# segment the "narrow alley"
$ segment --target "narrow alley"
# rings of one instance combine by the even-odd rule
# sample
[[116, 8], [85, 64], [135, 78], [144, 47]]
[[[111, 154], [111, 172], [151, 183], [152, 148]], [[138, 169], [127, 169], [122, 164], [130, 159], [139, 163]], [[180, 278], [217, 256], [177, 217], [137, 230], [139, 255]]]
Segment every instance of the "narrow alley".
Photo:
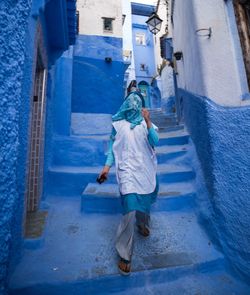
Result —
[[[250, 295], [250, 153], [250, 5], [248, 0], [108, 0], [0, 0], [0, 205], [0, 295], [92, 295], [96, 294], [191, 295]], [[129, 226], [132, 230], [123, 245], [127, 252], [131, 244], [132, 254], [127, 258], [117, 251], [117, 230], [122, 219], [131, 213], [135, 214]], [[124, 133], [121, 157], [117, 162], [114, 146], [120, 135], [115, 125], [118, 121]], [[136, 197], [146, 206], [126, 211], [124, 202]], [[122, 193], [119, 170], [125, 162], [123, 176], [132, 189]], [[138, 211], [144, 215], [143, 228], [136, 220]], [[153, 194], [159, 185], [159, 192], [149, 214]], [[107, 162], [111, 154], [115, 163]], [[125, 266], [125, 272], [120, 266], [121, 261]], [[106, 167], [108, 174], [101, 174]]]
[[[136, 235], [132, 269], [133, 273], [130, 278], [121, 277], [117, 267], [118, 257], [115, 253], [115, 236], [120, 217], [121, 206], [115, 175], [113, 170], [107, 183], [100, 185], [94, 181], [102, 167], [104, 160], [103, 148], [108, 140], [109, 128], [103, 126], [111, 126], [110, 116], [86, 115], [84, 129], [74, 129], [74, 135], [58, 139], [56, 152], [53, 164], [50, 170], [50, 190], [47, 194], [48, 218], [46, 229], [40, 240], [26, 241], [27, 246], [22, 259], [10, 281], [11, 290], [10, 294], [105, 294], [129, 292], [131, 294], [248, 294], [248, 287], [232, 276], [222, 253], [216, 249], [198, 222], [195, 212], [195, 203], [196, 193], [194, 183], [195, 174], [190, 157], [195, 156], [192, 152], [193, 147], [189, 144], [189, 136], [182, 125], [176, 125], [175, 117], [167, 116], [156, 110], [152, 112], [152, 119], [160, 128], [160, 141], [157, 149], [158, 163], [158, 175], [160, 182], [160, 190], [157, 203], [154, 205], [151, 223], [151, 235], [147, 238]], [[90, 181], [82, 193], [80, 198], [80, 190], [86, 181]], [[82, 150], [90, 157], [83, 157]], [[63, 162], [57, 163], [58, 157]]]

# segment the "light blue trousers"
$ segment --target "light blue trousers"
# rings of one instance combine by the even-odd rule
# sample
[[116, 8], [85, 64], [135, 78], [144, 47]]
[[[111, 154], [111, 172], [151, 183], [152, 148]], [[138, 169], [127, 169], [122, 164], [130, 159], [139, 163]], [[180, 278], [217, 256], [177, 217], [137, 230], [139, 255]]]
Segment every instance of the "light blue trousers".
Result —
[[116, 241], [116, 249], [120, 257], [126, 260], [131, 260], [133, 248], [133, 244], [134, 234], [135, 224], [137, 225], [149, 227], [149, 223], [150, 217], [148, 214], [140, 212], [141, 211], [132, 211], [128, 213], [124, 215], [123, 215], [117, 230]]

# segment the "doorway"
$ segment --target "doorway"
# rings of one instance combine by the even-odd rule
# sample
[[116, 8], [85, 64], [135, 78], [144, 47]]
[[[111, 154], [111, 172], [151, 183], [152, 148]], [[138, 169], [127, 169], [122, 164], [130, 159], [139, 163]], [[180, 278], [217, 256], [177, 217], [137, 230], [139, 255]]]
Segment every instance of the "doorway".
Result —
[[[45, 126], [46, 92], [46, 80], [47, 72], [43, 63], [41, 55], [38, 50], [37, 54], [33, 93], [33, 97], [31, 105], [31, 109], [32, 113], [31, 117], [30, 140], [29, 157], [28, 176], [28, 180], [26, 194], [26, 217], [25, 236], [32, 237], [34, 236], [30, 235], [30, 231], [34, 231], [34, 228], [37, 234], [37, 227], [33, 224], [35, 215], [35, 221], [42, 219], [42, 224], [44, 219], [38, 211], [43, 190], [43, 177], [44, 155], [44, 144]], [[38, 228], [42, 228], [39, 225]], [[37, 213], [36, 215], [33, 213]]]
[[145, 106], [146, 108], [150, 108], [151, 106], [149, 94], [149, 85], [146, 81], [143, 81], [139, 82], [138, 86], [140, 90], [142, 95], [143, 95], [145, 102]]

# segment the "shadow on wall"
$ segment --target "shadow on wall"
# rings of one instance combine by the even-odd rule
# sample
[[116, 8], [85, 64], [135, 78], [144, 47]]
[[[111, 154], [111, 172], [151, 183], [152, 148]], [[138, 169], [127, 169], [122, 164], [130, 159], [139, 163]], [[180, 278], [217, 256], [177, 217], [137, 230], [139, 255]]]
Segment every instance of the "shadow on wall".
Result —
[[74, 57], [73, 71], [72, 102], [72, 112], [81, 113], [115, 113], [121, 104], [123, 97], [123, 87], [124, 67], [123, 63], [113, 61], [111, 65], [102, 60], [80, 57]]
[[158, 81], [154, 79], [151, 84], [150, 91], [151, 108], [160, 108], [161, 106], [161, 92], [158, 86], [157, 82]]
[[[184, 116], [185, 122], [195, 145], [197, 154], [199, 159], [206, 186], [200, 192], [198, 201], [202, 220], [206, 223], [207, 228], [211, 235], [215, 236], [223, 251], [232, 264], [232, 266], [246, 278], [250, 280], [250, 200], [249, 196], [250, 188], [250, 156], [249, 152], [250, 144], [250, 107], [237, 107], [233, 108], [218, 106], [206, 97], [199, 97], [180, 89], [179, 92], [183, 98]], [[198, 179], [202, 179], [202, 175], [198, 175]]]

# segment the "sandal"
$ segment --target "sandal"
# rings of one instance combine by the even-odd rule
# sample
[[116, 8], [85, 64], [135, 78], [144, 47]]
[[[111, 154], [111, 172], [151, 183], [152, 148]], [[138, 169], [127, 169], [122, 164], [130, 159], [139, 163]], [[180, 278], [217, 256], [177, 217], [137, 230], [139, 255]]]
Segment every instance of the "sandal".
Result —
[[131, 261], [126, 260], [122, 258], [120, 258], [120, 260], [118, 264], [118, 268], [120, 273], [121, 274], [125, 276], [126, 276], [130, 275], [131, 271]]
[[138, 225], [138, 231], [142, 236], [147, 237], [150, 235], [150, 231], [146, 226]]

